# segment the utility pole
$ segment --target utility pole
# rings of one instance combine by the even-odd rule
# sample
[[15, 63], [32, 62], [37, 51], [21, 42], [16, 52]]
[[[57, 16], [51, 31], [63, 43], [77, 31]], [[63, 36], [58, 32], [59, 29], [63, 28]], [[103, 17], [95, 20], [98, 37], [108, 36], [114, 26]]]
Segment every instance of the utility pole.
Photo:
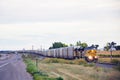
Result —
[[116, 44], [117, 43], [112, 42], [110, 43], [108, 43], [110, 48], [111, 58], [111, 62], [112, 60], [112, 51]]
[[25, 52], [25, 48], [23, 48], [22, 52], [24, 53]]
[[111, 62], [112, 60], [112, 48], [110, 48], [111, 58]]
[[42, 52], [42, 46], [41, 44], [40, 49]]
[[32, 44], [32, 52], [34, 50], [34, 46]]
[[36, 58], [36, 66], [38, 70], [38, 58]]

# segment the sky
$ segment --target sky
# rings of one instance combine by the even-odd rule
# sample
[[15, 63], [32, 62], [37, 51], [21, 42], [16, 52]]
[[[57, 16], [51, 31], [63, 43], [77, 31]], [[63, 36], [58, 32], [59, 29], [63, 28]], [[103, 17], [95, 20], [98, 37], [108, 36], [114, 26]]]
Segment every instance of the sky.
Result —
[[34, 49], [41, 49], [41, 47], [46, 49], [53, 45], [52, 44], [52, 43], [57, 42], [62, 42], [68, 44], [74, 44], [78, 41], [84, 42], [88, 43], [88, 45], [94, 44], [98, 44], [102, 48], [107, 42], [111, 42], [113, 41], [120, 45], [120, 0], [0, 0], [0, 50], [20, 50], [24, 48], [27, 49], [32, 49], [32, 44], [34, 47]]

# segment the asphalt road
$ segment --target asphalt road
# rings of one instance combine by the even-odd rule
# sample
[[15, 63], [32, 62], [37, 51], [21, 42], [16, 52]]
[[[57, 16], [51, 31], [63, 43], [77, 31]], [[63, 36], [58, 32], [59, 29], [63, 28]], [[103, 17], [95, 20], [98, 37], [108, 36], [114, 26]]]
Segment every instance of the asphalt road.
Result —
[[25, 70], [26, 67], [22, 59], [20, 54], [12, 54], [10, 57], [3, 60], [0, 60], [0, 80], [33, 80], [30, 74], [26, 72], [26, 68]]

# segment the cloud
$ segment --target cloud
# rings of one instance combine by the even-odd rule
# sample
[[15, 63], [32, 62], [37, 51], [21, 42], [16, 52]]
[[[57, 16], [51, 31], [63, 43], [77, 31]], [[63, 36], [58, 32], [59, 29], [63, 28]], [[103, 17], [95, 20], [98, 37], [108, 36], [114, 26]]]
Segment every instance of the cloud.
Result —
[[[51, 44], [52, 42], [56, 41], [60, 41], [70, 44], [68, 43], [73, 43], [79, 40], [83, 41], [84, 42], [88, 42], [89, 44], [96, 43], [102, 45], [109, 41], [115, 41], [119, 44], [120, 40], [119, 36], [120, 24], [120, 1], [118, 0], [67, 0], [19, 0], [1, 0], [0, 3], [0, 41], [1, 39], [0, 45], [0, 49], [16, 49], [16, 45], [20, 50], [24, 46], [29, 49], [32, 48], [29, 46], [34, 45], [38, 46], [43, 44], [45, 48], [48, 48]], [[9, 47], [8, 48], [8, 44], [9, 44]], [[12, 47], [10, 47], [10, 46], [14, 46]]]
[[96, 22], [90, 21], [92, 22], [81, 21], [83, 22], [51, 22], [37, 23], [33, 23], [27, 24], [29, 23], [23, 24], [2, 24], [2, 27], [0, 27], [0, 39], [4, 39], [4, 43], [2, 42], [0, 42], [0, 44], [8, 45], [9, 42], [13, 47], [12, 43], [16, 44], [17, 45], [21, 46], [21, 43], [24, 46], [29, 45], [30, 48], [32, 44], [33, 45], [37, 45], [35, 46], [44, 45], [45, 48], [48, 48], [52, 43], [56, 41], [60, 41], [68, 44], [73, 43], [74, 43], [79, 40], [86, 42], [90, 45], [93, 43], [99, 44], [103, 46], [105, 43], [113, 40], [114, 41], [119, 42], [120, 40], [118, 36], [119, 36], [119, 27], [114, 25], [108, 24], [100, 24]]
[[49, 21], [72, 21], [89, 20], [98, 20], [99, 17], [102, 21], [103, 20], [107, 18], [111, 19], [120, 17], [119, 14], [120, 6], [120, 1], [110, 0], [99, 0], [101, 1], [92, 0], [88, 1], [90, 0], [59, 0], [61, 1], [53, 0], [34, 0], [36, 1], [28, 0], [3, 0], [5, 1], [0, 1], [0, 12], [1, 10], [0, 17], [0, 21], [1, 23], [20, 22], [33, 22], [40, 21], [44, 22]]

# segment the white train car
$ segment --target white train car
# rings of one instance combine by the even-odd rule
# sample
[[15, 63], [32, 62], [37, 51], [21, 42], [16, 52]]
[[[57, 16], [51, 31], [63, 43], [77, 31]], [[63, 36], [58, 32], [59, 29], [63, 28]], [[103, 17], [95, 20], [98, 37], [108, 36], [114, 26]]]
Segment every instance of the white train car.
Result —
[[59, 51], [59, 47], [57, 50], [56, 48], [56, 57], [59, 58], [59, 53], [60, 55]]
[[69, 59], [73, 59], [74, 57], [74, 47], [66, 47], [68, 48], [67, 52], [68, 50], [67, 54], [68, 52], [68, 57]]
[[63, 58], [68, 58], [68, 48], [66, 47], [64, 48], [63, 49]]
[[52, 57], [52, 50], [49, 50], [49, 55], [47, 56]]
[[63, 47], [65, 48], [60, 48], [47, 50], [42, 52], [42, 55], [50, 57], [61, 58], [67, 58], [65, 59], [69, 58], [67, 59], [73, 59], [74, 57], [74, 47]]
[[52, 50], [48, 50], [48, 56], [51, 57], [52, 57]]
[[50, 49], [49, 52], [50, 52], [49, 55], [50, 53], [49, 57], [54, 57], [54, 49]]
[[59, 48], [61, 49], [59, 50], [60, 52], [60, 56], [59, 54], [60, 58], [63, 58], [63, 48]]
[[54, 52], [54, 56], [56, 59], [57, 55], [57, 49], [55, 49]]
[[56, 57], [55, 50], [56, 49], [52, 49], [52, 57], [56, 58], [54, 57]]
[[48, 54], [49, 50], [46, 50], [45, 53], [46, 56], [48, 56]]
[[44, 56], [46, 56], [46, 51], [42, 51], [40, 54]]

